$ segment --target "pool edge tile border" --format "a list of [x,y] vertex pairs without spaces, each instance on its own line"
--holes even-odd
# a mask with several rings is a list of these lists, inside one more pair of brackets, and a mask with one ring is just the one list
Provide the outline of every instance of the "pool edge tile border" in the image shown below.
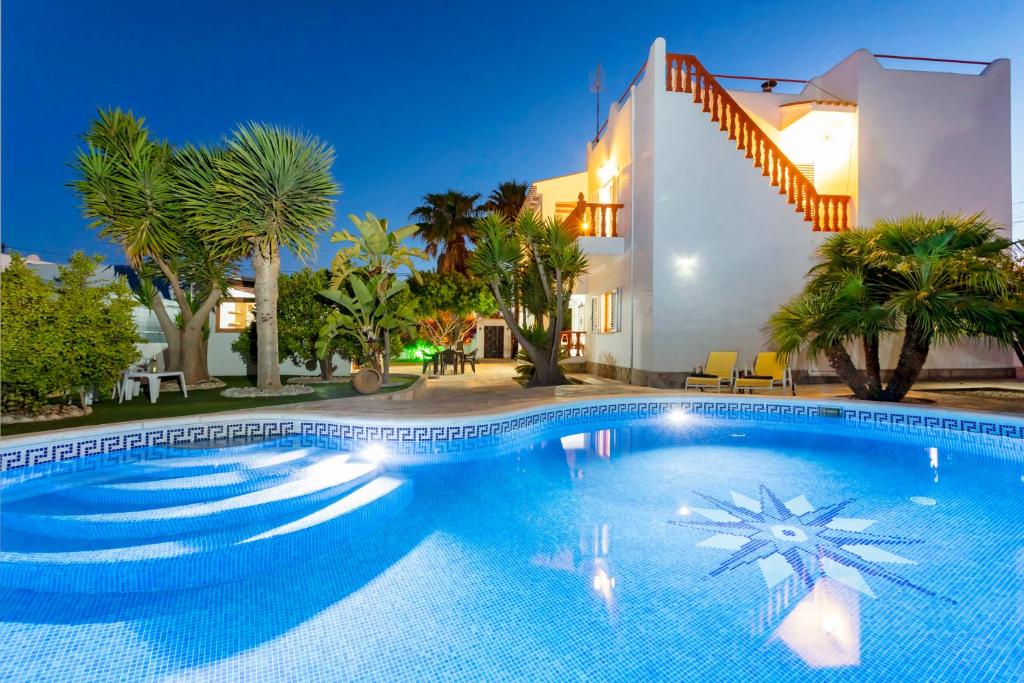
[[406,442],[443,441],[513,433],[548,420],[622,414],[652,415],[676,409],[699,413],[736,413],[752,415],[807,417],[886,426],[917,427],[992,436],[1024,441],[1024,417],[957,410],[830,400],[800,399],[774,400],[762,397],[718,397],[689,394],[668,395],[567,400],[520,409],[473,415],[455,419],[435,418],[378,418],[331,416],[315,413],[262,411],[245,414],[223,413],[122,423],[17,436],[0,441],[0,473],[9,470],[156,445],[171,445],[212,439],[274,437],[291,435],[330,436],[371,441],[376,440]]

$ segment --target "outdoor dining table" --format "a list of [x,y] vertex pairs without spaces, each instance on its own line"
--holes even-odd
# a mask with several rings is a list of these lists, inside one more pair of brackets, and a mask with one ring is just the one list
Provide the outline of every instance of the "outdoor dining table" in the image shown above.
[[[455,358],[453,365],[454,374],[464,374],[465,370],[466,356],[465,352],[454,350]],[[445,363],[441,363],[441,356],[443,352],[439,352],[432,355],[430,359],[432,366],[434,375],[440,374],[444,375]]]
[[148,381],[149,393],[151,403],[156,403],[159,396],[161,381],[164,378],[176,378],[181,386],[183,396],[187,398],[187,388],[183,372],[147,372],[136,371],[125,373],[119,402],[123,402],[127,393],[125,389],[132,380],[140,380],[145,379]]

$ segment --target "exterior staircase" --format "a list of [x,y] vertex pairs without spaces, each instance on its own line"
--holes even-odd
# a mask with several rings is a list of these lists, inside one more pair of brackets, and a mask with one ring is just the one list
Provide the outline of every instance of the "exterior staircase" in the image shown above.
[[812,224],[814,231],[836,232],[850,229],[850,196],[818,194],[813,184],[754,121],[734,99],[693,55],[670,53],[666,55],[666,89],[671,92],[692,94],[694,103],[700,105],[713,123],[718,123],[720,128],[752,164],[754,168],[760,168],[763,176],[771,182],[804,219]]

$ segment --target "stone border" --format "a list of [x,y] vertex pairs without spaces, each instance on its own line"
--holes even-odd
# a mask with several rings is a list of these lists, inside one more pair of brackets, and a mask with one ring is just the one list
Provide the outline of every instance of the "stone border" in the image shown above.
[[353,443],[379,441],[394,443],[403,448],[432,449],[465,439],[515,437],[564,421],[596,417],[630,419],[661,414],[672,410],[725,417],[733,416],[810,424],[830,429],[823,420],[839,417],[841,424],[836,427],[869,423],[884,430],[909,430],[940,434],[967,432],[985,440],[995,439],[999,449],[1024,454],[1024,418],[920,407],[898,407],[881,404],[861,404],[851,407],[850,402],[806,399],[771,400],[759,397],[705,397],[688,394],[571,401],[466,418],[394,419],[330,417],[313,413],[254,413],[244,417],[224,414],[199,415],[185,420],[174,418],[14,437],[0,443],[0,472],[95,455],[126,451],[147,446],[168,445],[218,439],[271,438],[291,435],[334,438]]
[[[401,401],[414,400],[419,398],[425,393],[428,375],[419,375],[409,386],[394,392],[379,393],[362,397],[369,400],[388,400]],[[410,375],[402,374],[396,375],[400,377],[406,377]]]

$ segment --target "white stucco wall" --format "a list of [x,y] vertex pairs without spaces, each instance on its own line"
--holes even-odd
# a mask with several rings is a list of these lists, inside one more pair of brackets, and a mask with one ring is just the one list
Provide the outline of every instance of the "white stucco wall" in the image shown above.
[[536,189],[540,207],[539,212],[542,218],[547,219],[555,216],[556,204],[562,202],[576,202],[580,193],[587,193],[587,175],[586,171],[576,173],[540,180],[533,183]]
[[[744,366],[766,345],[765,325],[770,314],[801,289],[817,248],[828,236],[815,232],[689,96],[664,89],[665,42],[659,38],[651,47],[648,71],[622,107],[612,106],[607,130],[597,144],[588,145],[588,196],[594,200],[596,170],[612,158],[619,169],[617,200],[626,204],[618,223],[627,247],[623,255],[591,258],[590,272],[576,291],[592,296],[618,287],[622,289],[622,333],[588,335],[587,361],[656,373],[679,373],[703,363],[709,350],[736,350]],[[978,76],[884,69],[870,53],[859,51],[795,95],[736,94],[737,99],[785,150],[787,140],[778,105],[802,99],[827,98],[857,102],[857,110],[833,108],[854,129],[847,140],[849,173],[815,158],[822,172],[820,192],[845,190],[856,199],[859,224],[912,211],[930,213],[984,210],[1000,223],[1010,224],[1010,185],[1008,63],[1000,59]],[[926,368],[970,369],[1012,367],[1012,355],[985,343],[933,348]],[[882,348],[883,368],[895,367],[898,351],[893,340]]]
[[860,223],[865,226],[877,219],[913,212],[928,213],[985,211],[992,219],[1008,227],[1011,217],[1010,63],[1002,58],[991,63],[978,75],[918,71],[884,67],[867,50],[859,50],[809,85],[804,92],[822,94],[813,85],[819,83],[830,92],[856,102],[859,117],[858,168]]
[[[660,372],[685,372],[704,362],[710,350],[735,350],[744,365],[764,346],[764,326],[770,313],[799,290],[815,249],[823,240],[763,176],[689,96],[662,90],[655,93],[654,234],[653,282],[654,302],[654,346],[649,370]],[[652,56],[656,63],[664,63],[663,55]],[[663,42],[654,45],[664,51]]]
[[588,145],[588,195],[596,201],[600,182],[599,169],[610,163],[618,169],[615,201],[626,205],[619,211],[618,233],[624,240],[625,250],[622,255],[607,256],[591,255],[589,272],[581,287],[589,297],[616,289],[621,289],[621,327],[619,332],[605,334],[588,332],[586,357],[589,362],[626,368],[644,369],[648,367],[654,337],[651,256],[653,248],[653,234],[651,230],[654,171],[653,101],[656,89],[664,86],[663,72],[649,67],[623,104],[613,104],[609,111],[608,126],[598,143]]
[[478,318],[476,326],[476,330],[473,341],[467,348],[467,350],[478,350],[477,358],[482,360],[485,356],[485,327],[500,327],[503,331],[503,344],[502,357],[509,360],[512,356],[512,347],[513,335],[502,317],[494,318]]
[[[247,368],[245,363],[240,356],[231,349],[231,345],[238,337],[239,332],[219,332],[213,331],[210,336],[208,342],[208,366],[210,374],[214,376],[244,376],[248,374],[255,374],[256,368]],[[286,360],[280,364],[280,373],[287,376],[298,375],[319,375],[319,368],[309,369]],[[336,356],[333,362],[336,369],[335,376],[344,377],[350,374],[351,362]],[[215,329],[215,320],[212,314],[210,323],[211,329]]]

